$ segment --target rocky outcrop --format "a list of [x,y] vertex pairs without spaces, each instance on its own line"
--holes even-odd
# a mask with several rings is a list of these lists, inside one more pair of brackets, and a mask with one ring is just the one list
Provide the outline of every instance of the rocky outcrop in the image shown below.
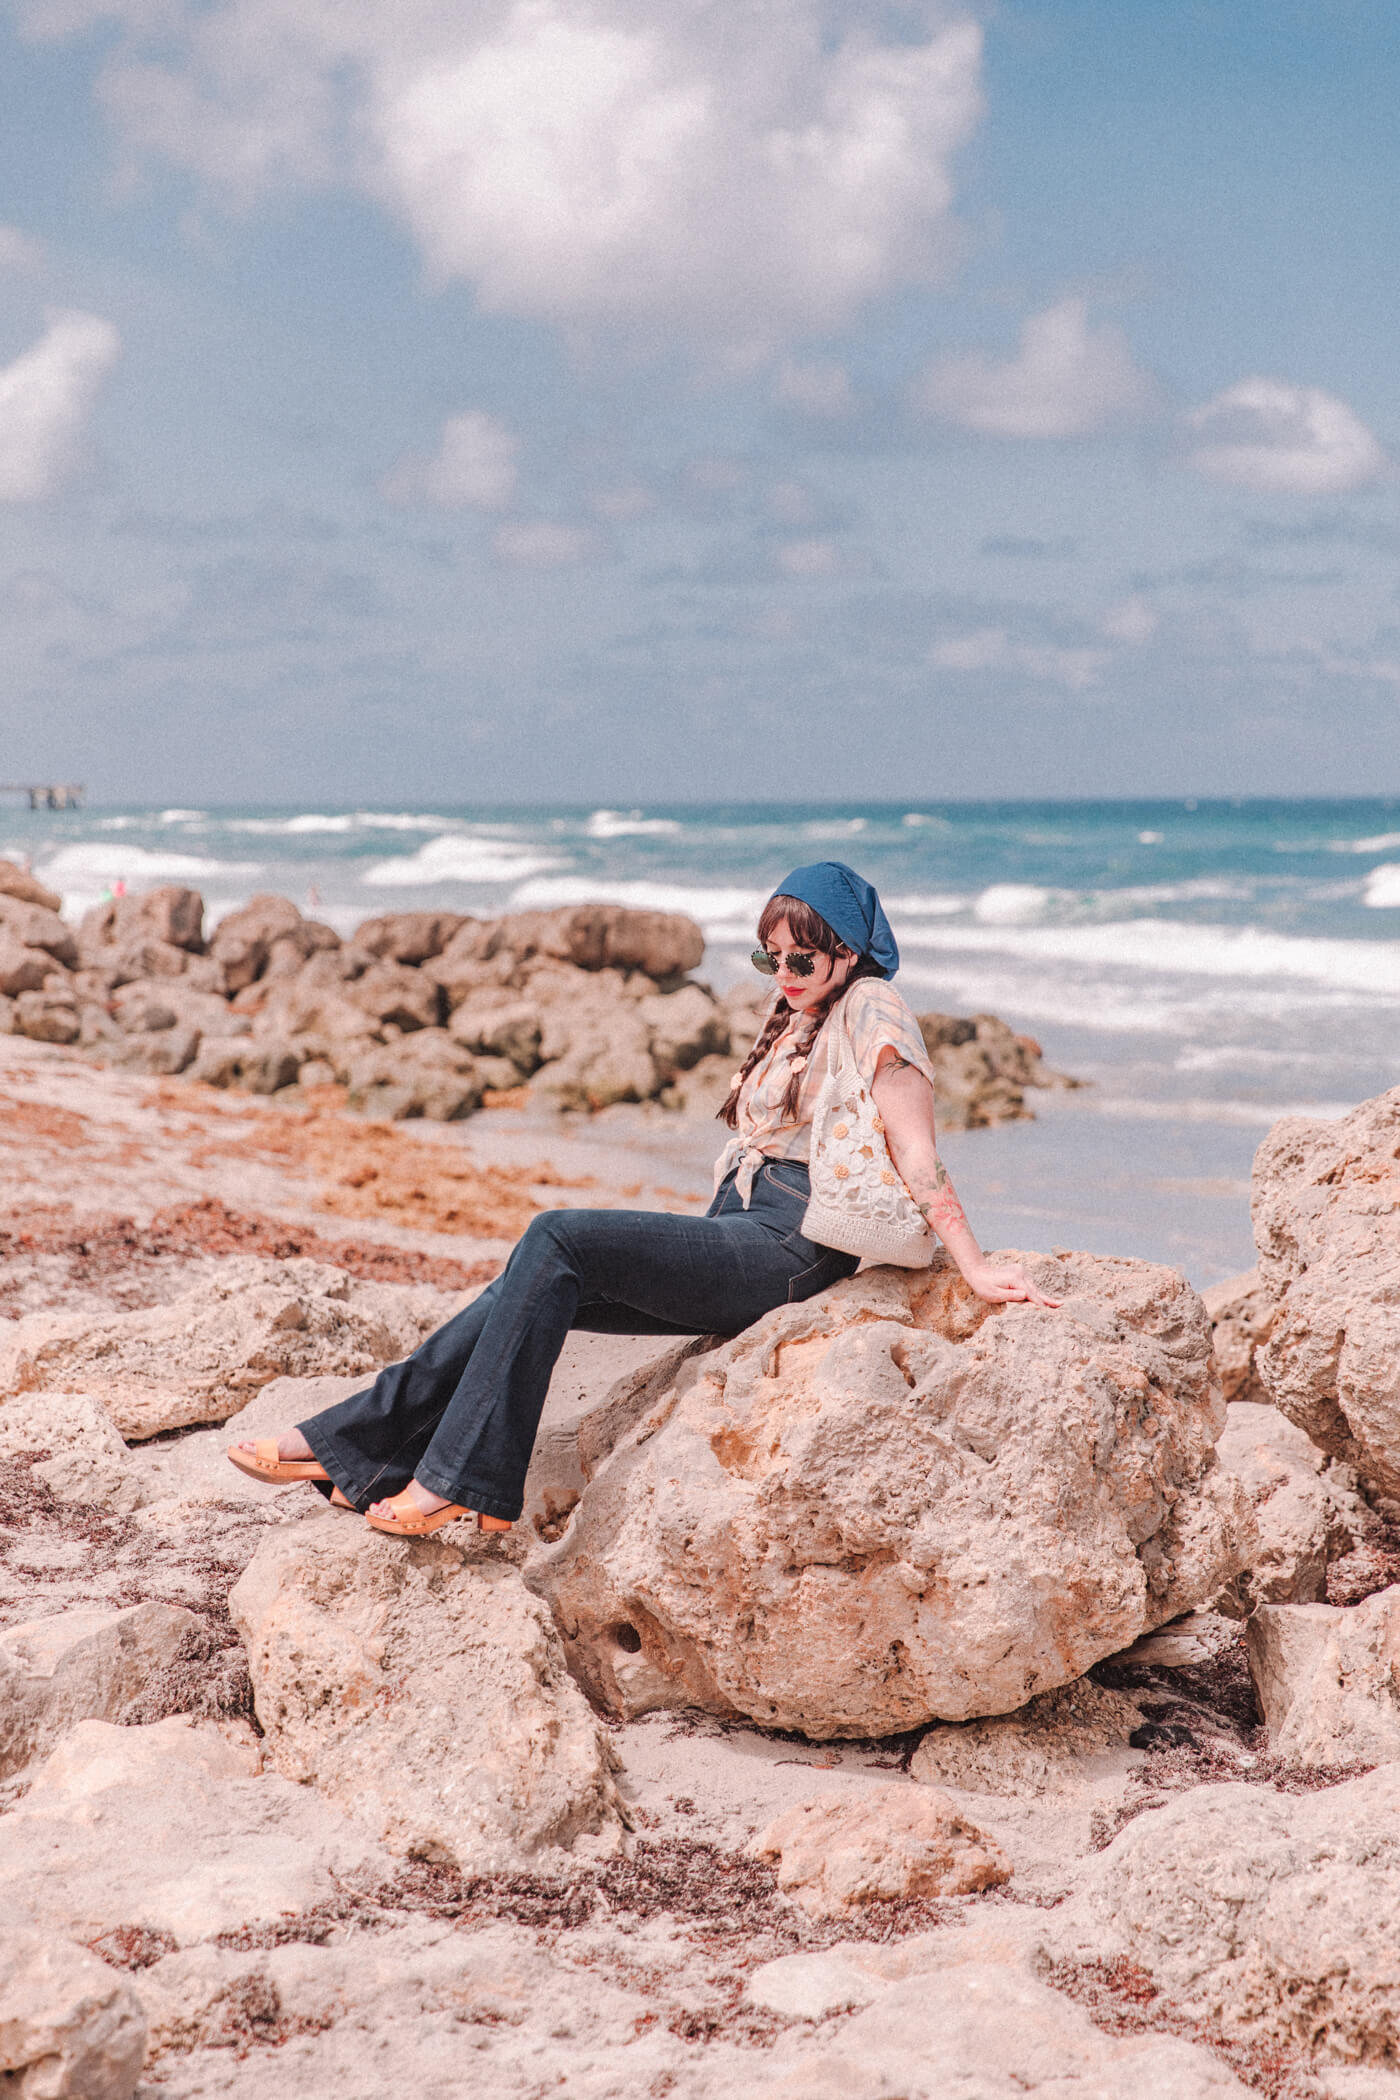
[[937,1720],[1013,1712],[1184,1609],[1212,1598],[1248,1559],[1253,1533],[1244,1492],[1214,1464],[1223,1414],[1201,1302],[1174,1270],[1079,1255],[1035,1266],[1064,1309],[985,1306],[947,1264],[926,1273],[873,1269],[805,1304],[777,1309],[735,1340],[682,1366],[675,1385],[593,1478],[560,1544],[532,1564],[531,1579],[550,1597],[578,1674],[612,1713],[692,1705],[818,1736],[892,1733]]
[[1246,1637],[1250,1672],[1268,1730],[1270,1747],[1278,1756],[1306,1766],[1340,1767],[1400,1760],[1400,1585],[1376,1593],[1358,1605],[1339,1609],[1322,1604],[1262,1606],[1250,1619]]
[[147,2022],[139,1999],[124,1977],[83,1948],[55,1935],[0,1928],[0,2079],[12,2100],[131,2100],[139,2081],[146,2053]]
[[990,1014],[962,1017],[927,1012],[918,1016],[921,1033],[936,1075],[936,1105],[939,1128],[954,1131],[992,1126],[1031,1115],[1024,1098],[1026,1088],[1069,1088],[1080,1083],[1046,1067],[1040,1045],[1033,1038],[1015,1033],[1005,1022]]
[[1213,1343],[1226,1403],[1268,1404],[1268,1396],[1259,1377],[1255,1359],[1257,1351],[1268,1338],[1274,1321],[1275,1303],[1257,1268],[1207,1288],[1201,1295],[1211,1322]]
[[827,1797],[803,1802],[778,1817],[754,1843],[754,1855],[775,1864],[779,1888],[815,1917],[847,1915],[869,1904],[978,1893],[1009,1881],[1012,1870],[999,1846],[957,1810],[947,1796],[925,1788],[890,1784],[852,1801]]
[[0,1777],[9,1776],[49,1750],[76,1722],[89,1719],[117,1720],[174,1661],[188,1634],[200,1624],[193,1614],[169,1603],[147,1602],[124,1610],[82,1609],[66,1611],[0,1631]]
[[340,1803],[400,1854],[451,1862],[465,1872],[511,1872],[581,1847],[587,1854],[614,1847],[622,1829],[606,1738],[569,1675],[547,1612],[508,1562],[475,1545],[464,1548],[438,1536],[405,1547],[329,1517],[265,1539],[230,1597],[230,1608],[248,1649],[257,1711],[276,1769]]
[[[87,913],[76,936],[39,899],[8,891],[0,879],[0,1029],[79,1048],[124,1069],[267,1093],[336,1081],[348,1088],[351,1106],[373,1116],[456,1120],[503,1096],[519,1102],[522,1088],[550,1107],[575,1111],[653,1100],[697,1114],[713,1114],[762,1020],[762,987],[740,985],[720,999],[690,975],[704,956],[701,928],[685,916],[597,903],[479,920],[453,912],[390,913],[363,922],[351,940],[304,916],[290,899],[265,893],[223,919],[206,942],[199,893],[173,885],[108,902]],[[938,1075],[938,1112],[943,1128],[961,1129],[1025,1116],[1025,1088],[1074,1084],[1044,1067],[1038,1045],[991,1016],[924,1015],[920,1020]]]
[[1227,1424],[1216,1448],[1221,1467],[1241,1483],[1253,1506],[1259,1540],[1238,1585],[1238,1609],[1244,1614],[1260,1603],[1309,1603],[1325,1597],[1328,1567],[1355,1547],[1365,1533],[1368,1513],[1357,1495],[1348,1469],[1329,1460],[1302,1431],[1270,1405],[1236,1402],[1228,1408]]
[[1069,1785],[1082,1773],[1084,1760],[1126,1748],[1131,1733],[1143,1724],[1143,1710],[1126,1694],[1100,1687],[1087,1678],[1038,1696],[1017,1712],[1001,1717],[933,1727],[924,1735],[909,1765],[912,1777],[926,1784],[1008,1796],[1048,1794]]
[[1389,1498],[1400,1498],[1400,1210],[1400,1087],[1331,1122],[1289,1117],[1274,1126],[1255,1156],[1252,1207],[1261,1278],[1277,1309],[1269,1338],[1258,1354],[1259,1372],[1271,1401],[1324,1451],[1354,1467],[1365,1483]]
[[250,1256],[225,1259],[214,1275],[165,1305],[95,1321],[90,1316],[37,1314],[16,1322],[0,1344],[0,1396],[48,1390],[86,1393],[98,1401],[125,1439],[140,1439],[189,1424],[225,1421],[273,1377],[377,1372],[382,1365],[402,1358],[457,1309],[461,1299],[425,1286],[369,1283],[307,1258],[278,1262]]
[[231,1742],[214,1726],[177,1717],[144,1726],[117,1726],[93,1719],[80,1723],[33,1772],[30,1789],[0,1822],[0,1900],[12,1925],[67,1935],[86,1946],[116,1932],[162,1936],[168,1945],[185,1946],[227,1933],[285,1925],[288,1917],[333,1900],[361,1875],[372,1882],[392,1872],[393,1860],[369,1834],[316,1792],[260,1770],[260,1750],[249,1730],[247,1745]]
[[1337,2063],[1393,2065],[1400,2051],[1400,1990],[1397,1985],[1394,1920],[1400,1897],[1400,1764],[1390,1762],[1362,1779],[1297,1796],[1246,1783],[1198,1787],[1132,1820],[1093,1864],[1071,1915],[1100,1959],[1121,1955],[1145,1969],[1185,2019],[1209,2023],[1231,2040],[1297,2047]]

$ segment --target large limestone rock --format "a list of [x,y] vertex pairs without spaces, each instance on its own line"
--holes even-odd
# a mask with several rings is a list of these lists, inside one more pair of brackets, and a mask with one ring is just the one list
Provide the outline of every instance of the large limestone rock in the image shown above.
[[754,1843],[754,1855],[776,1865],[778,1886],[815,1917],[847,1915],[868,1904],[977,1893],[1009,1881],[1012,1869],[1000,1847],[956,1808],[946,1795],[915,1786],[890,1784],[849,1800],[826,1797],[801,1802],[775,1819]]
[[99,1400],[124,1438],[139,1439],[188,1424],[225,1421],[273,1377],[373,1373],[404,1356],[457,1309],[461,1298],[431,1288],[366,1282],[306,1258],[282,1262],[239,1256],[223,1261],[212,1275],[166,1305],[94,1321],[90,1315],[32,1315],[16,1323],[0,1347],[0,1396],[42,1390],[83,1392]]
[[689,1704],[819,1736],[892,1733],[931,1721],[1010,1712],[1222,1588],[1248,1556],[1252,1535],[1244,1491],[1214,1466],[1223,1414],[1201,1301],[1174,1270],[1080,1255],[1034,1266],[1064,1309],[983,1306],[947,1264],[926,1272],[870,1270],[807,1303],[778,1309],[728,1344],[682,1366],[676,1384],[590,1483],[562,1541],[533,1565],[531,1577],[550,1596],[578,1675],[613,1713]]
[[175,1661],[187,1636],[200,1627],[195,1615],[173,1604],[150,1601],[125,1609],[77,1608],[8,1628],[0,1634],[0,1777],[8,1777],[48,1750],[80,1720],[116,1720]]
[[1400,1764],[1390,1763],[1360,1779],[1305,1795],[1288,1795],[1248,1783],[1198,1787],[1131,1821],[1089,1868],[1084,1891],[1063,1916],[1066,1929],[1078,1923],[1090,1951],[1102,1958],[1121,1954],[1145,1968],[1186,2018],[1216,2024],[1230,2039],[1298,2047],[1338,2061],[1393,2065],[1400,2054],[1400,1960],[1394,1923],[1400,1898]]
[[1216,1448],[1220,1466],[1241,1482],[1253,1505],[1259,1541],[1239,1582],[1240,1603],[1246,1611],[1261,1603],[1311,1602],[1325,1597],[1329,1564],[1352,1550],[1364,1533],[1367,1515],[1344,1469],[1334,1466],[1300,1429],[1270,1405],[1237,1401],[1228,1407],[1227,1425]]
[[342,1804],[398,1853],[452,1862],[466,1872],[508,1872],[582,1846],[585,1853],[613,1847],[622,1831],[607,1740],[568,1673],[546,1610],[524,1587],[515,1568],[469,1534],[466,1548],[438,1535],[406,1546],[330,1516],[265,1538],[230,1597],[230,1610],[247,1646],[258,1714],[276,1769]]
[[162,1935],[180,1947],[238,1930],[278,1925],[339,1895],[346,1885],[375,1885],[393,1873],[395,1862],[360,1826],[314,1791],[273,1774],[259,1774],[257,1751],[228,1741],[215,1726],[177,1717],[140,1727],[85,1720],[36,1768],[29,1791],[0,1822],[0,1901],[11,1924],[63,1934],[87,1945],[124,1928]]
[[330,928],[305,918],[288,898],[264,892],[220,921],[209,943],[209,953],[221,966],[228,993],[236,994],[265,975],[297,972],[306,959],[323,950],[337,950],[341,938]]
[[1258,1349],[1268,1338],[1275,1316],[1276,1305],[1257,1268],[1209,1287],[1201,1294],[1212,1325],[1213,1344],[1227,1403],[1268,1404],[1268,1397],[1260,1380],[1255,1359]]
[[1084,1680],[1039,1695],[1018,1712],[1003,1717],[937,1726],[926,1732],[909,1765],[912,1777],[927,1784],[1015,1797],[1051,1793],[1072,1784],[1084,1770],[1086,1760],[1125,1750],[1131,1733],[1143,1723],[1142,1709],[1128,1696]]
[[1325,1451],[1343,1460],[1386,1496],[1400,1497],[1400,1188],[1400,1088],[1394,1088],[1334,1122],[1289,1117],[1275,1125],[1255,1156],[1252,1208],[1262,1280],[1278,1306],[1272,1330],[1256,1361],[1273,1403]]
[[1268,1729],[1271,1749],[1281,1757],[1309,1766],[1335,1767],[1400,1759],[1400,1586],[1390,1587],[1346,1609],[1319,1604],[1262,1606],[1252,1617],[1246,1633],[1250,1671]]
[[85,964],[97,965],[111,952],[119,952],[148,941],[198,955],[203,951],[203,900],[197,891],[171,884],[109,901],[91,908],[82,919],[78,939]]
[[14,2100],[129,2100],[137,2086],[146,2054],[147,2022],[139,1999],[124,1977],[74,1942],[51,1934],[0,1928],[0,2088]]

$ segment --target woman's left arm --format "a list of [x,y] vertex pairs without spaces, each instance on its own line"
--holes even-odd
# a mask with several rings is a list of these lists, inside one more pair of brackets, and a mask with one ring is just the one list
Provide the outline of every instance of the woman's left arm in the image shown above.
[[993,1303],[1030,1302],[1052,1310],[1061,1302],[1042,1294],[1020,1264],[989,1261],[976,1240],[937,1149],[933,1089],[926,1075],[887,1044],[880,1050],[872,1091],[895,1166],[928,1225],[941,1239],[976,1295]]

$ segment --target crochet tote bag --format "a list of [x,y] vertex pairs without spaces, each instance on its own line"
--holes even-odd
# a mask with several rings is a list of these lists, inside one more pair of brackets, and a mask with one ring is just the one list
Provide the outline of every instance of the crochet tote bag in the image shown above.
[[811,1194],[802,1226],[804,1236],[819,1244],[876,1262],[916,1268],[931,1264],[938,1242],[915,1206],[893,1162],[876,1105],[858,1067],[842,1004],[836,1007],[828,1030],[827,1071],[813,1114],[809,1173]]

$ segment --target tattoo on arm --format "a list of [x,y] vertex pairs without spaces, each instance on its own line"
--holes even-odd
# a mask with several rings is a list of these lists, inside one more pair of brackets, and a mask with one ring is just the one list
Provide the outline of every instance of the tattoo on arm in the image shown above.
[[880,1076],[886,1076],[902,1069],[914,1069],[912,1060],[905,1058],[896,1052],[890,1060],[882,1069]]

